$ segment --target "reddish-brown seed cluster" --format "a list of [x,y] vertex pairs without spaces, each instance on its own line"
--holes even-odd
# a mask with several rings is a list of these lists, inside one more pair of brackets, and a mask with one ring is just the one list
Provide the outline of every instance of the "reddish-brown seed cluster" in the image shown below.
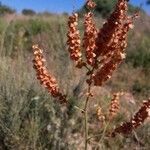
[[124,93],[122,92],[116,92],[118,93],[114,93],[112,99],[111,100],[110,109],[109,107],[109,112],[108,116],[109,120],[112,120],[117,114],[119,112],[120,104],[119,100],[121,95]]
[[146,100],[148,101],[144,101],[140,109],[139,110],[130,121],[131,122],[126,122],[119,126],[120,127],[115,128],[113,132],[111,134],[112,137],[115,137],[117,133],[128,134],[130,133],[139,126],[142,125],[147,118],[150,117],[149,115],[150,115],[149,113],[150,109],[150,99]]
[[48,91],[53,97],[58,98],[59,102],[61,103],[65,103],[67,102],[66,98],[67,97],[62,94],[61,94],[59,90],[58,85],[55,78],[53,76],[49,75],[49,74],[46,67],[44,63],[45,63],[45,59],[44,59],[42,50],[37,46],[39,45],[33,45],[33,48],[32,46],[34,53],[33,66],[36,71],[37,78],[40,82]]
[[93,79],[94,79],[94,85],[99,86],[100,86],[111,77],[114,71],[122,61],[125,57],[125,49],[127,45],[127,41],[126,43],[127,37],[127,33],[131,27],[132,29],[133,27],[133,23],[132,25],[133,19],[136,17],[128,17],[127,14],[127,4],[126,0],[118,0],[118,2],[115,10],[111,15],[107,22],[103,25],[103,27],[99,32],[96,41],[96,50],[95,48],[96,57],[97,59],[100,55],[101,57],[100,64],[101,64]]
[[124,54],[120,53],[117,54],[111,58],[108,62],[101,66],[100,68],[93,77],[95,87],[96,86],[100,86],[106,81],[111,78],[111,77],[113,73],[115,69],[116,71],[116,69],[121,62],[122,60],[125,56]]
[[146,118],[149,117],[150,105],[150,99],[147,101],[143,101],[143,105],[142,106],[139,110],[134,116],[131,121],[132,123],[133,128],[136,128],[143,123]]
[[93,20],[93,13],[91,12],[87,12],[89,13],[85,14],[84,19],[85,19],[84,22],[85,30],[83,40],[83,48],[85,48],[87,62],[89,65],[93,65],[94,63],[94,59],[96,55],[95,55],[94,51],[96,47],[95,42],[97,35],[97,30],[95,26],[95,24]]
[[79,34],[79,30],[77,29],[78,21],[78,15],[77,13],[73,13],[73,15],[69,17],[68,25],[69,29],[67,36],[68,38],[67,42],[68,46],[68,50],[70,54],[71,59],[77,62],[80,61],[81,61],[81,54],[82,56],[80,49],[80,43],[81,43]]
[[95,8],[96,4],[93,0],[87,0],[86,7],[87,5],[87,8],[91,9]]
[[[122,27],[123,25],[126,21],[127,4],[126,0],[118,0],[118,2],[114,11],[108,19],[106,23],[105,22],[103,26],[99,31],[98,36],[96,42],[97,49],[96,50],[97,57],[100,56],[104,56],[108,53],[113,51],[114,50],[115,50],[115,47],[111,45],[115,45],[118,44],[119,40],[120,35],[121,37],[122,30],[125,30]],[[114,47],[114,49],[111,49],[110,48],[111,46]]]

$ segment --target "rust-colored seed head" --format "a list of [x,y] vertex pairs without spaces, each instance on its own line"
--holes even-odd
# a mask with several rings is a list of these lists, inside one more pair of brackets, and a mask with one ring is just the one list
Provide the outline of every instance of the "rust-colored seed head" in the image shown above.
[[106,63],[99,69],[93,77],[95,87],[96,86],[100,86],[109,79],[110,79],[112,75],[114,70],[116,70],[116,69],[121,62],[124,57],[125,57],[124,54],[120,53],[119,53],[114,56]]
[[131,120],[133,128],[136,128],[143,123],[146,118],[149,117],[150,105],[150,97],[148,101],[143,101],[143,103],[140,109],[139,110],[134,116]]
[[82,55],[80,49],[80,43],[81,43],[79,34],[79,30],[77,29],[78,21],[78,15],[77,13],[73,13],[73,15],[69,17],[68,25],[69,29],[68,34],[67,32],[68,41],[67,39],[68,50],[70,54],[70,58],[76,62],[76,63],[81,61],[81,57]]
[[120,105],[119,99],[122,94],[121,92],[118,92],[113,94],[113,98],[111,100],[110,109],[109,107],[109,112],[108,116],[109,120],[111,120],[116,116],[119,111]]
[[95,55],[94,51],[96,47],[95,42],[97,35],[97,29],[95,27],[95,23],[93,21],[93,13],[91,12],[87,12],[89,13],[85,14],[84,18],[84,22],[85,30],[83,40],[83,48],[85,48],[86,54],[87,63],[90,65],[93,65],[94,63],[94,59],[96,55]]
[[149,117],[150,105],[150,97],[147,101],[143,101],[143,103],[141,107],[137,113],[135,114],[133,118],[130,118],[132,119],[128,122],[123,123],[123,124],[116,128],[114,130],[111,134],[112,137],[115,137],[117,133],[128,134],[130,133],[135,129],[144,123],[145,120]]
[[95,8],[96,4],[93,0],[87,0],[86,4],[87,8],[91,9]]
[[45,60],[43,56],[43,51],[37,46],[39,45],[33,45],[32,47],[34,52],[33,67],[36,71],[37,78],[40,82],[48,91],[52,96],[58,98],[59,102],[61,103],[65,103],[67,102],[66,97],[67,96],[65,96],[61,93],[60,92],[58,86],[58,85],[55,78],[51,75],[48,72],[46,67],[44,63],[45,63]]
[[[119,38],[120,39],[122,34],[122,30],[124,30],[123,26],[124,24],[127,20],[127,14],[126,16],[127,10],[127,4],[126,0],[118,0],[118,2],[114,11],[108,19],[106,23],[104,23],[103,27],[99,31],[98,36],[96,41],[96,45],[97,47],[95,51],[96,55],[97,53],[97,57],[99,56],[103,56],[110,52],[113,52],[115,49],[117,45],[121,44],[121,42],[119,42]],[[127,32],[126,30],[125,32]]]
[[123,25],[123,26],[119,32],[116,34],[118,34],[118,38],[113,39],[113,41],[109,47],[110,52],[109,52],[103,56],[103,59],[101,61],[103,65],[96,74],[94,78],[95,85],[100,86],[106,81],[111,78],[111,77],[113,73],[117,68],[118,66],[126,56],[125,53],[125,49],[127,45],[126,39],[127,35],[127,31],[128,31],[132,24],[132,22],[130,21]]
[[116,8],[102,28],[98,33],[96,40],[96,45],[95,52],[97,61],[99,56],[100,56],[100,65],[101,63],[99,70],[95,73],[94,80],[94,85],[100,86],[111,77],[113,73],[117,68],[118,66],[122,61],[125,57],[125,49],[127,45],[127,33],[131,27],[132,29],[133,27],[133,19],[136,17],[128,17],[127,14],[127,1],[125,0],[118,0],[118,2]]

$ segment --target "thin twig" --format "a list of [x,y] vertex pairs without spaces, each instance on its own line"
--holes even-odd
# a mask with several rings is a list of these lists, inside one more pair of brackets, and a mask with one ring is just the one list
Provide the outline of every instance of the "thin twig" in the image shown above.
[[82,109],[75,105],[74,108],[81,111],[81,112],[85,112],[84,109]]
[[[104,138],[105,134],[106,131],[108,126],[109,126],[110,122],[108,122],[105,127],[102,133],[102,135],[98,143],[99,145],[99,142],[100,144],[103,138]],[[95,149],[97,149],[98,148],[98,144],[97,146]]]

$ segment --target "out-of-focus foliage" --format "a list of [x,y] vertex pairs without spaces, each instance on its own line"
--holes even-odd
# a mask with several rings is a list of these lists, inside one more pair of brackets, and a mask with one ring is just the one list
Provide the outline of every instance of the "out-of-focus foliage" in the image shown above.
[[[112,11],[115,6],[115,5],[117,1],[118,0],[94,0],[97,5],[95,11],[96,14],[99,14],[104,18],[108,17]],[[131,13],[136,12],[134,11],[141,9],[138,7],[136,7],[130,4],[128,4],[129,6],[129,12]],[[81,14],[87,10],[87,7],[86,9],[85,4],[82,9],[80,11]]]
[[36,12],[34,10],[30,9],[23,9],[22,12],[23,15],[27,15],[31,16],[36,14]]
[[9,14],[15,13],[15,10],[9,7],[10,6],[3,5],[0,1],[0,15]]
[[147,69],[150,68],[150,38],[146,36],[145,37],[144,36],[140,42],[140,44],[135,47],[135,50],[131,51],[127,56],[127,62],[130,62],[133,66],[137,68],[137,67],[141,67],[146,69],[147,67]]
[[147,3],[149,6],[150,4],[150,0],[147,0],[146,4]]

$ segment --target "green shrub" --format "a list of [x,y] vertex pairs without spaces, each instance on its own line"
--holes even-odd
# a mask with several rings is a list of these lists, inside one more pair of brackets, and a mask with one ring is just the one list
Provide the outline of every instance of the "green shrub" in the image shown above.
[[30,9],[23,9],[22,12],[23,15],[30,15],[28,16],[32,15],[31,16],[36,14],[36,12],[34,10]]
[[49,30],[50,26],[49,23],[40,19],[30,19],[28,23],[29,23],[29,30],[32,35],[36,35],[40,33],[45,32],[48,30]]
[[18,20],[17,21],[13,21],[9,24],[5,33],[4,40],[4,50],[3,54],[8,56],[12,56],[17,55],[18,57],[18,52],[21,52],[26,51],[30,49],[32,44],[31,34],[30,34],[28,26],[28,22],[25,20],[26,21]]
[[9,7],[10,6],[3,5],[0,1],[0,15],[9,14],[15,13],[15,10]]
[[128,55],[127,56],[127,61],[128,63],[130,62],[135,68],[138,67],[148,68],[146,69],[150,68],[150,38],[145,36],[142,40],[141,43],[140,43],[136,46],[135,50],[129,51]]

